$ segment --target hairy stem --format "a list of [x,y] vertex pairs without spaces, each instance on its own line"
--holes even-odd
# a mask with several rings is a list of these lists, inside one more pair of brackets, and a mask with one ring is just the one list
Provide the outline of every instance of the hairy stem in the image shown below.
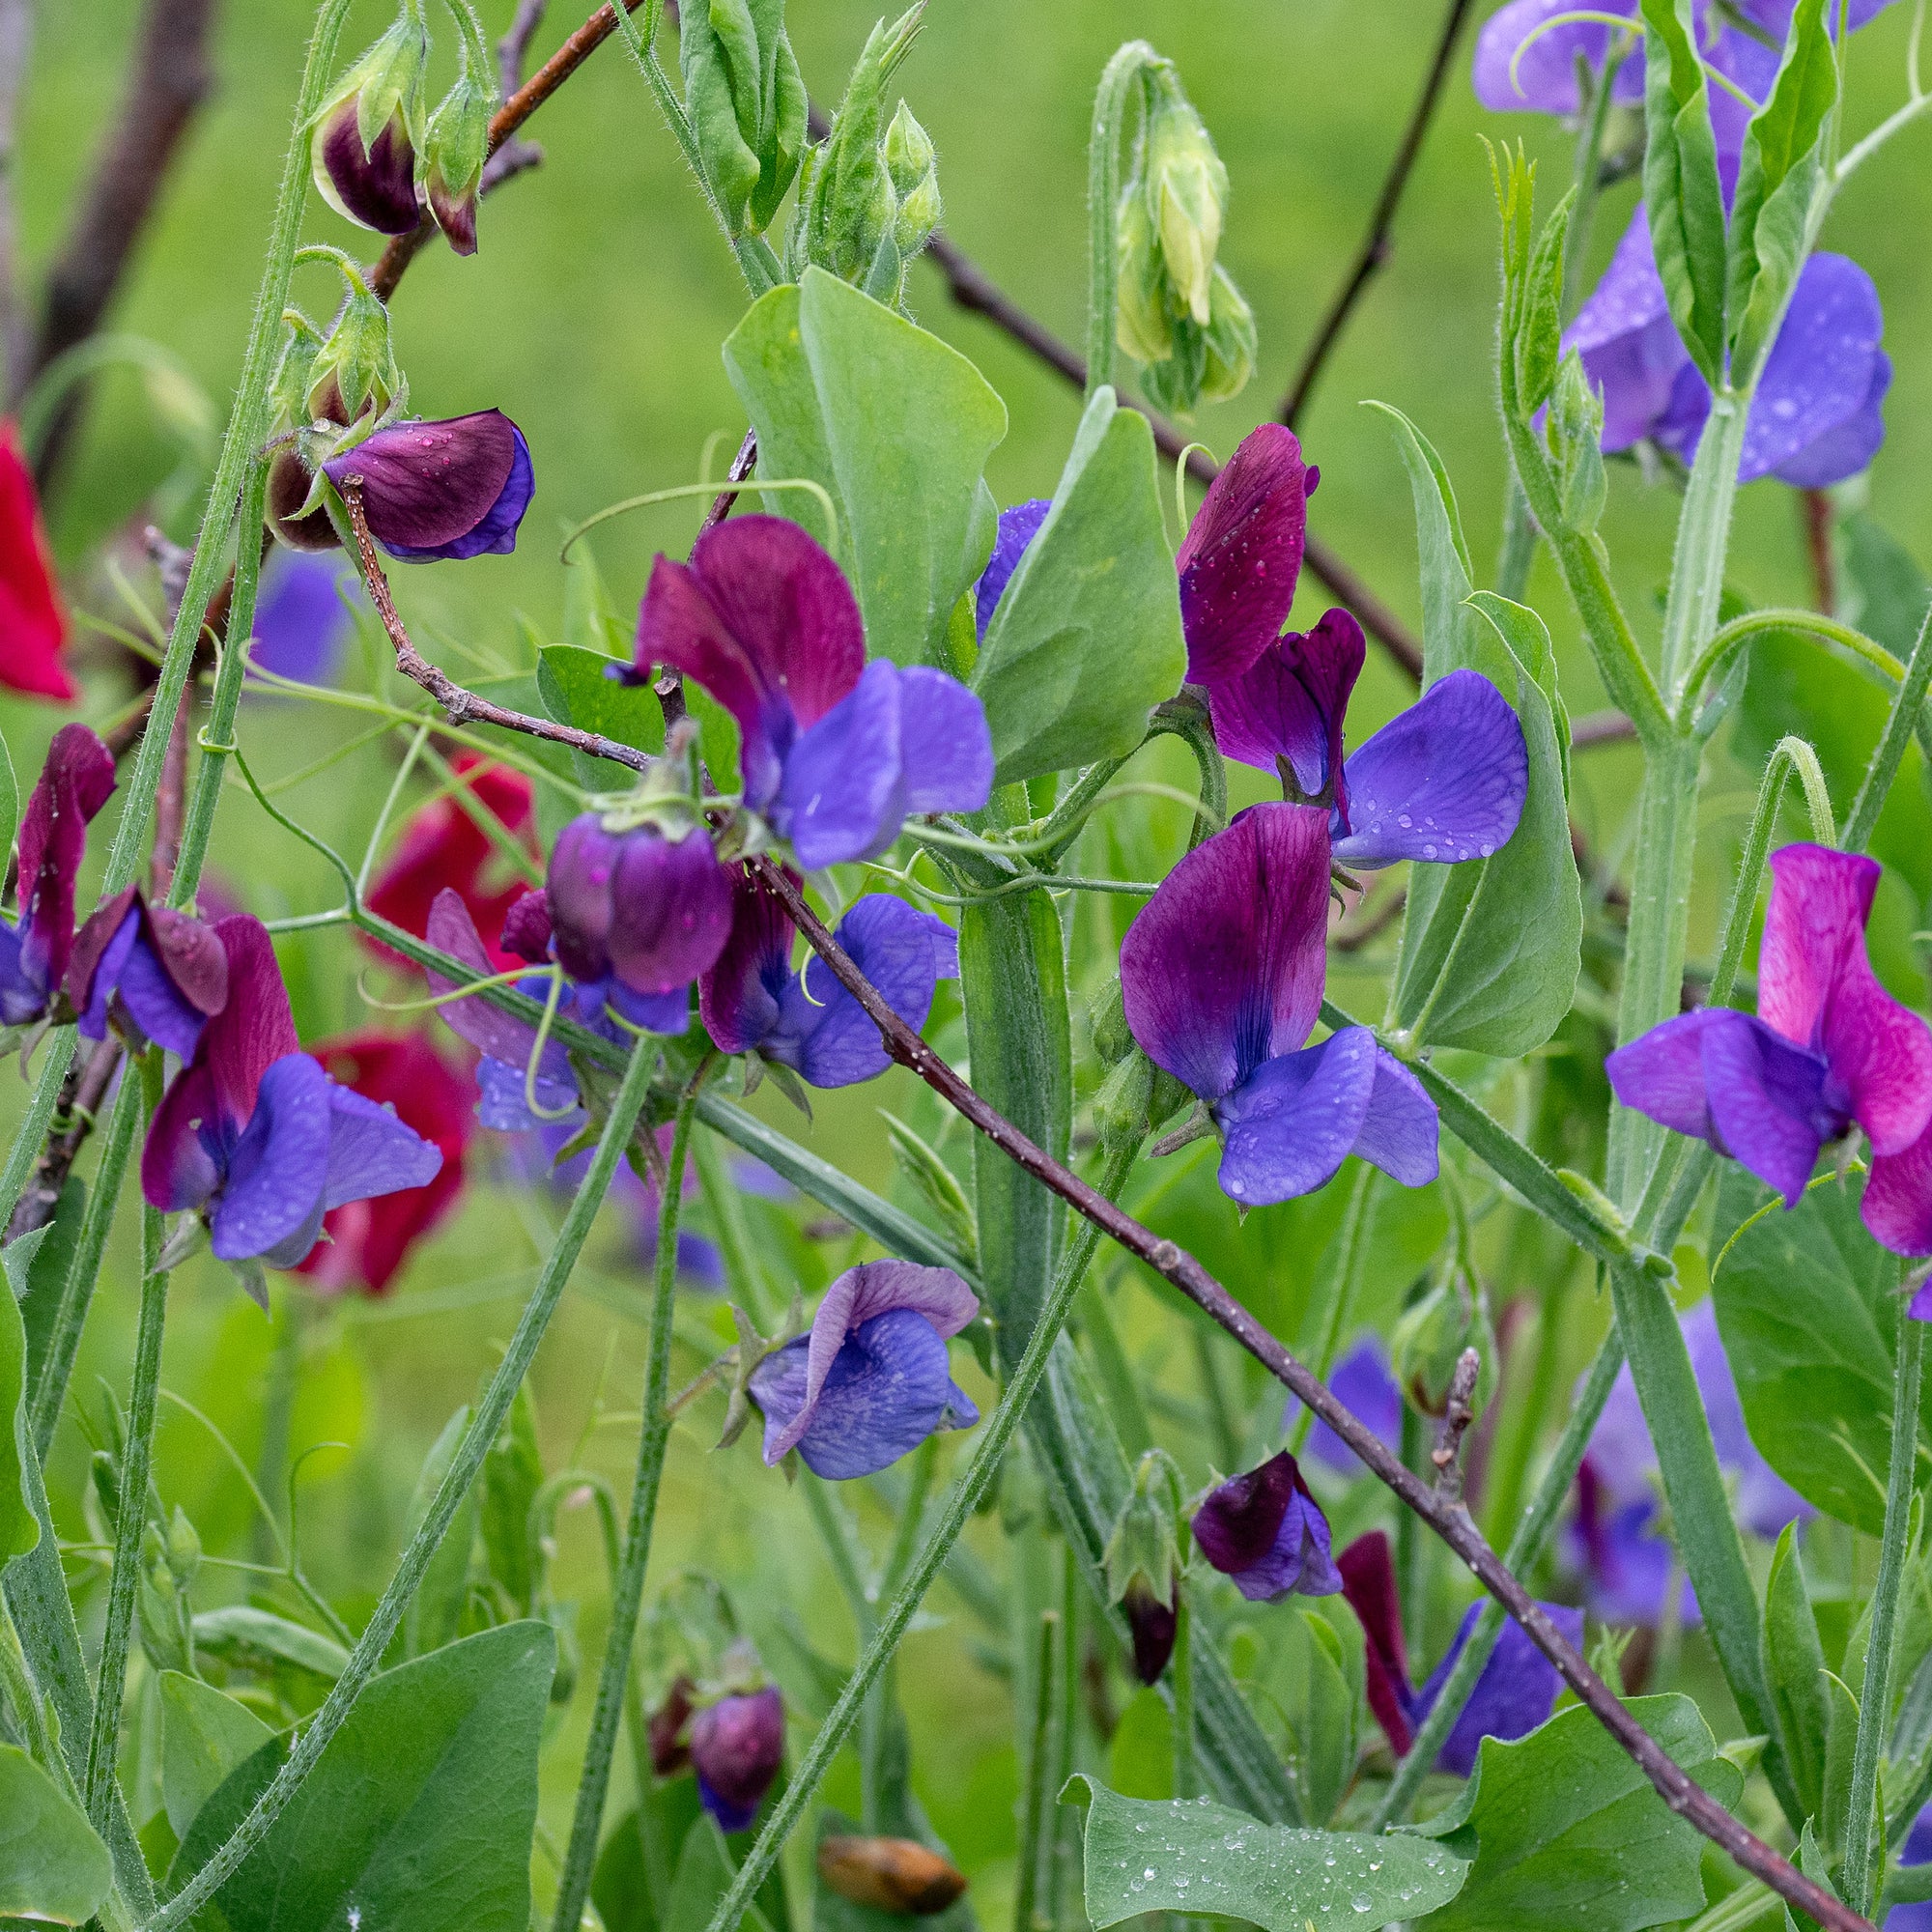
[[1132,89],[1147,70],[1161,63],[1145,40],[1125,43],[1107,63],[1095,93],[1089,148],[1088,237],[1089,254],[1088,349],[1084,386],[1087,396],[1114,383],[1118,310],[1119,252],[1117,229],[1120,189],[1120,151]]

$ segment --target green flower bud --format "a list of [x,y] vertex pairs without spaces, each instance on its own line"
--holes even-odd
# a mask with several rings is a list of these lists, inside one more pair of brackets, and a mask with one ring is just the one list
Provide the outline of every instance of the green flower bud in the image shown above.
[[1145,194],[1177,306],[1204,329],[1211,320],[1212,272],[1221,237],[1229,187],[1227,173],[1204,123],[1170,67],[1153,70],[1149,119],[1144,137]]
[[425,188],[430,207],[455,253],[468,256],[476,250],[476,203],[488,151],[490,123],[499,99],[493,70],[466,10],[459,10],[458,18],[465,23],[461,71],[457,80],[430,119],[424,153]]
[[806,140],[807,101],[802,78],[784,30],[783,0],[687,0],[680,16],[680,60],[688,113],[706,177],[734,237],[765,231],[797,174]]
[[1258,352],[1258,339],[1253,311],[1225,269],[1217,263],[1213,272],[1209,326],[1205,333],[1205,365],[1199,394],[1208,401],[1231,400],[1244,388],[1253,372]]
[[895,190],[903,199],[936,172],[936,151],[928,135],[913,115],[908,104],[902,99],[883,138],[882,156]]
[[1115,1519],[1103,1557],[1110,1602],[1122,1602],[1137,1578],[1150,1585],[1160,1600],[1171,1603],[1179,1562],[1177,1528],[1179,1484],[1173,1463],[1158,1449],[1145,1453],[1136,1471],[1134,1486]]
[[403,384],[394,355],[386,308],[357,275],[351,275],[348,298],[310,367],[307,415],[309,420],[327,419],[352,424],[367,412],[384,412]]
[[1117,227],[1119,257],[1116,334],[1120,347],[1136,360],[1150,366],[1166,361],[1174,354],[1174,333],[1166,306],[1165,277],[1144,192],[1138,184],[1131,184],[1121,199]]
[[1547,437],[1566,529],[1583,534],[1594,530],[1606,501],[1607,480],[1602,453],[1604,408],[1602,392],[1590,383],[1578,354],[1573,350],[1562,361],[1550,399],[1547,420]]
[[275,432],[307,425],[312,419],[309,397],[315,384],[314,368],[324,343],[321,333],[303,313],[292,309],[285,312],[284,321],[289,330],[271,384],[270,400]]
[[1150,1130],[1155,1068],[1143,1053],[1135,1050],[1111,1069],[1093,1102],[1095,1128],[1103,1150],[1138,1145]]
[[1485,1296],[1479,1289],[1472,1293],[1458,1271],[1439,1282],[1402,1315],[1391,1341],[1391,1357],[1396,1376],[1411,1403],[1425,1415],[1442,1416],[1456,1366],[1465,1348],[1476,1348],[1482,1364],[1474,1404],[1479,1414],[1494,1387],[1496,1346]]

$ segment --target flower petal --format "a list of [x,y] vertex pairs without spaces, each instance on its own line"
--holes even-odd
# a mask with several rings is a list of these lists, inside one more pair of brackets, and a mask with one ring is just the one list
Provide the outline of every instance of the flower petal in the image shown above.
[[612,882],[609,949],[612,972],[625,989],[648,997],[680,992],[715,962],[729,934],[732,915],[731,876],[719,862],[708,832],[701,826],[673,842],[647,826],[624,837]]
[[87,827],[115,788],[114,758],[98,737],[83,724],[65,725],[55,735],[20,820],[18,838],[18,896],[23,967],[46,994],[60,985],[65,974],[72,939],[75,879],[85,848]]
[[1328,887],[1328,814],[1319,807],[1266,804],[1251,808],[1179,862],[1132,923],[1122,945],[1122,982],[1126,1019],[1134,1037],[1151,1058],[1203,1097],[1216,1099],[1232,1091],[1263,1062],[1300,1047],[1318,1016],[1324,977]]
[[509,418],[495,409],[453,419],[399,422],[322,464],[338,490],[359,480],[370,532],[385,549],[413,554],[412,560],[441,554],[476,530],[503,496],[517,464],[521,438]]
[[1218,1177],[1223,1191],[1244,1208],[1270,1205],[1314,1191],[1327,1182],[1356,1144],[1366,1120],[1377,1077],[1378,1048],[1372,1031],[1358,1026],[1339,1032],[1318,1045],[1267,1061],[1214,1110],[1226,1137]]
[[427,1185],[436,1179],[444,1162],[440,1150],[400,1120],[392,1108],[331,1080],[327,1095],[330,1119],[324,1208]]
[[405,563],[469,559],[481,554],[507,554],[514,552],[518,530],[534,493],[533,466],[526,438],[514,423],[509,424],[513,444],[510,471],[500,491],[472,527],[449,541],[425,547],[395,541],[384,541],[383,546],[390,555]]
[[868,663],[853,690],[817,722],[800,733],[785,758],[774,821],[807,871],[873,856],[889,847],[903,821],[900,672],[887,660]]
[[1310,1494],[1293,1457],[1286,1449],[1256,1469],[1225,1481],[1208,1493],[1193,1517],[1191,1526],[1196,1543],[1212,1567],[1231,1577],[1243,1596],[1252,1601],[1272,1601],[1290,1593],[1333,1594],[1343,1585],[1330,1554],[1329,1524]]
[[[1328,1379],[1331,1392],[1390,1450],[1399,1448],[1403,1398],[1391,1372],[1386,1350],[1378,1337],[1371,1333],[1339,1360]],[[1306,1452],[1339,1474],[1351,1479],[1365,1473],[1365,1464],[1326,1422],[1317,1418],[1308,1437]],[[1291,1430],[1302,1406],[1297,1398],[1290,1396],[1285,1403],[1283,1432]]]
[[1602,445],[1605,452],[1621,451],[1653,432],[1670,411],[1681,373],[1694,368],[1670,317],[1667,295],[1656,267],[1646,213],[1638,206],[1620,240],[1605,272],[1565,333],[1562,346],[1579,352],[1588,378],[1604,396],[1605,417]]
[[[1932,1126],[1915,1142],[1897,1152],[1874,1156],[1861,1205],[1861,1214],[1871,1236],[1891,1252],[1915,1258],[1932,1255]],[[1912,1312],[1920,1314],[1916,1298]]]
[[1398,1758],[1406,1754],[1414,1737],[1406,1711],[1412,1696],[1392,1555],[1386,1531],[1373,1530],[1357,1538],[1335,1559],[1344,1594],[1363,1631],[1367,1702]]
[[358,96],[352,94],[322,121],[314,135],[312,170],[318,191],[335,211],[356,224],[385,235],[404,235],[415,229],[419,218],[415,187],[415,156],[399,110],[383,126],[371,147],[365,149],[358,129]]
[[1415,1073],[1378,1045],[1375,1077],[1368,1109],[1352,1151],[1406,1186],[1422,1187],[1435,1179],[1439,1169],[1439,1123],[1437,1111]]
[[[522,1069],[535,1044],[535,1029],[493,1005],[479,994],[449,1002],[437,1009],[453,1033],[486,1056]],[[426,936],[430,945],[470,967],[480,977],[490,977],[495,969],[483,948],[469,909],[456,890],[445,889],[438,895],[429,912]],[[547,1042],[545,1070],[563,1075],[562,1053],[554,1042]],[[432,995],[453,992],[457,983],[432,971],[426,975]]]
[[[1857,419],[1876,415],[1872,393],[1882,358],[1883,319],[1876,286],[1866,271],[1845,255],[1819,253],[1804,261],[1776,338],[1765,361],[1747,422],[1739,473],[1744,482],[1801,463],[1810,447]],[[1824,478],[1832,483],[1857,472],[1854,468]]]
[[228,954],[228,999],[221,1012],[209,1020],[198,1054],[213,1075],[217,1108],[225,1130],[238,1132],[255,1112],[258,1085],[269,1067],[300,1050],[281,973],[267,927],[251,915],[238,914],[219,920],[214,929]]
[[990,796],[994,768],[990,730],[979,696],[951,675],[928,667],[913,666],[899,671],[899,747],[903,815],[983,810]]
[[79,694],[62,660],[67,635],[66,621],[50,560],[32,474],[22,459],[12,419],[0,421],[0,687],[71,704]]
[[975,588],[977,640],[982,645],[994,611],[1023,555],[1051,510],[1051,499],[1035,497],[1000,512],[996,538],[990,557]]
[[202,1207],[221,1183],[221,1169],[210,1148],[220,1146],[213,1078],[203,1061],[197,1060],[182,1070],[169,1085],[152,1121],[142,1152],[141,1175],[143,1196],[149,1205],[165,1213]]
[[779,1022],[780,1001],[791,978],[790,959],[794,931],[790,918],[775,895],[742,866],[732,871],[732,924],[721,955],[699,980],[699,1016],[714,1044],[723,1052],[736,1055],[761,1047]]
[[690,1757],[697,1776],[702,1800],[724,1833],[747,1830],[782,1764],[784,1746],[784,1715],[781,1692],[770,1686],[750,1694],[726,1696],[699,1711],[691,1725]]
[[[1437,1768],[1464,1777],[1473,1772],[1481,1740],[1490,1736],[1505,1742],[1523,1737],[1547,1720],[1562,1684],[1560,1674],[1518,1623],[1508,1618],[1468,1701],[1453,1727],[1436,1761]],[[1451,1646],[1413,1701],[1413,1719],[1419,1724],[1427,1719],[1473,1629],[1483,1605],[1473,1603],[1466,1610]],[[1540,1606],[1573,1647],[1580,1647],[1583,1637],[1584,1612],[1568,1606],[1541,1603]]]
[[1347,832],[1333,841],[1335,858],[1349,867],[1378,867],[1405,859],[1445,864],[1488,857],[1507,842],[1517,827],[1528,784],[1527,755],[1522,731],[1514,711],[1490,680],[1464,668],[1440,678],[1418,701],[1372,737],[1348,759]]
[[[1518,51],[1546,21],[1579,11],[1567,0],[1510,0],[1486,21],[1478,40],[1474,64],[1474,88],[1481,104],[1494,111],[1533,111],[1568,117],[1580,112],[1577,70],[1578,55],[1599,71],[1606,56],[1611,29],[1594,20],[1569,22],[1539,35],[1517,61]],[[1628,98],[1628,76],[1634,67],[1640,86],[1643,59],[1640,47],[1620,66],[1617,80],[1620,97]],[[1613,0],[1593,11],[1636,14],[1635,0]]]
[[1208,687],[1214,739],[1224,755],[1274,775],[1280,758],[1288,758],[1297,787],[1308,799],[1321,798],[1342,777],[1345,710],[1365,657],[1365,640],[1359,625],[1349,611],[1332,608],[1310,633],[1286,635],[1264,649],[1244,672]]
[[331,681],[353,621],[344,589],[355,582],[340,556],[305,554],[279,548],[266,574],[249,650],[250,665],[299,682],[326,685]]
[[329,1082],[317,1062],[299,1051],[290,1051],[261,1072],[250,1117],[230,1156],[227,1176],[211,1215],[213,1252],[224,1262],[263,1257],[312,1224],[319,1231],[329,1161],[330,1131]]

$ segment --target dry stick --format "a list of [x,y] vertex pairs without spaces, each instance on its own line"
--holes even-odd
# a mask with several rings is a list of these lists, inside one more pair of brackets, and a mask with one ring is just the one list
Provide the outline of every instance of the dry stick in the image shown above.
[[0,394],[14,394],[21,385],[26,348],[18,305],[17,220],[13,185],[15,167],[18,105],[30,55],[33,22],[33,0],[0,0]]
[[1335,297],[1307,352],[1299,371],[1279,411],[1279,421],[1295,428],[1316,384],[1360,298],[1391,255],[1393,220],[1437,105],[1462,27],[1470,11],[1470,0],[1449,0],[1433,60],[1380,191],[1350,274]]
[[1812,574],[1814,607],[1827,617],[1836,615],[1836,561],[1833,551],[1833,505],[1828,490],[1807,487],[1797,494],[1804,529],[1807,553]]

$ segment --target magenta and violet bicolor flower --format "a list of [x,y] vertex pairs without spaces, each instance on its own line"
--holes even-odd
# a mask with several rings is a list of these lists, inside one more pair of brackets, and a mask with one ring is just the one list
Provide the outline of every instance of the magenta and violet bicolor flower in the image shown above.
[[696,1776],[700,1800],[724,1833],[737,1833],[749,1828],[782,1763],[784,1745],[784,1711],[780,1690],[770,1686],[752,1693],[726,1696],[697,1712],[691,1724],[689,1755]]
[[766,1356],[751,1374],[750,1393],[764,1417],[763,1461],[774,1467],[794,1448],[813,1473],[830,1480],[855,1479],[883,1469],[938,1431],[972,1427],[980,1420],[976,1405],[951,1378],[947,1345],[980,1311],[974,1293],[951,1270],[892,1260],[861,1264],[835,1280],[814,1315],[810,1331]]
[[83,1037],[103,1039],[111,1018],[139,1042],[153,1041],[185,1061],[193,1056],[208,1019],[224,1009],[228,995],[228,955],[213,927],[185,913],[149,904],[138,888],[129,887],[98,909],[77,932],[65,980],[66,993]]
[[[1391,1451],[1399,1451],[1404,1398],[1391,1371],[1387,1350],[1379,1337],[1371,1333],[1337,1362],[1327,1380],[1334,1396]],[[1317,1416],[1307,1440],[1306,1454],[1343,1478],[1351,1479],[1367,1473],[1364,1463],[1327,1423]],[[1298,1398],[1290,1395],[1285,1404],[1282,1424],[1284,1434],[1292,1430],[1302,1408]]]
[[[1825,1145],[1858,1126],[1870,1141],[1872,1158],[1861,1208],[1866,1228],[1882,1245],[1906,1256],[1932,1255],[1932,1030],[1883,989],[1869,965],[1863,933],[1882,868],[1874,860],[1811,844],[1793,844],[1771,856],[1773,880],[1760,952],[1757,1016],[1721,1007],[1681,1014],[1609,1055],[1605,1068],[1622,1104],[1729,1155],[1795,1207]],[[1922,1290],[1912,1312],[1932,1317],[1932,1296]]]
[[1224,1481],[1207,1494],[1192,1517],[1191,1529],[1196,1544],[1212,1568],[1230,1577],[1244,1598],[1271,1603],[1290,1594],[1329,1595],[1343,1587],[1332,1558],[1329,1525],[1291,1453],[1284,1449],[1259,1467]]
[[1437,1112],[1412,1072],[1379,1046],[1369,1028],[1348,1028],[1307,1048],[1322,996],[1329,887],[1329,812],[1307,805],[1265,804],[1251,808],[1179,862],[1130,925],[1120,953],[1124,1011],[1132,1036],[1151,1058],[1206,1102],[1225,1140],[1218,1177],[1224,1192],[1243,1207],[1264,1206],[1323,1186],[1352,1151],[1410,1187],[1427,1184],[1437,1173]]
[[329,1208],[427,1184],[440,1170],[443,1155],[389,1110],[331,1080],[300,1047],[268,930],[252,916],[236,914],[214,926],[227,959],[227,1002],[204,1026],[193,1057],[170,1084],[153,1120],[142,1157],[142,1186],[148,1204],[164,1212],[197,1210],[206,1221],[213,1253],[222,1261],[292,1267],[312,1249]]
[[322,469],[339,492],[352,480],[359,483],[370,534],[383,550],[400,562],[423,562],[510,553],[535,487],[528,446],[520,428],[495,409],[451,419],[396,422],[323,462]]
[[641,606],[633,678],[646,680],[660,664],[689,675],[733,717],[738,726],[745,807],[766,818],[807,870],[875,856],[890,847],[908,815],[980,810],[990,794],[994,767],[989,730],[979,698],[955,679],[932,668],[867,661],[860,608],[838,565],[804,529],[782,518],[748,514],[700,535],[687,565],[659,554]]
[[[1411,1685],[1393,1562],[1386,1533],[1377,1529],[1355,1540],[1337,1558],[1342,1588],[1363,1630],[1367,1701],[1397,1758],[1406,1755],[1455,1666],[1481,1612],[1481,1603],[1469,1605],[1445,1655],[1419,1690]],[[1547,1720],[1562,1686],[1559,1673],[1514,1620],[1505,1621],[1495,1647],[1438,1754],[1435,1768],[1464,1778],[1472,1773],[1483,1737],[1508,1742],[1525,1736]],[[1579,1609],[1545,1603],[1539,1605],[1573,1646],[1581,1645],[1584,1620]]]
[[[1672,1573],[1681,1582],[1680,1621],[1697,1623],[1698,1606],[1667,1536],[1662,1533],[1657,1456],[1627,1366],[1613,1387],[1577,1472],[1577,1513],[1568,1530],[1571,1551],[1584,1577],[1589,1609],[1605,1623],[1655,1625],[1661,1621]],[[1750,1438],[1711,1300],[1705,1300],[1679,1319],[1720,1465],[1732,1483],[1739,1524],[1760,1539],[1774,1541],[1790,1521],[1808,1520],[1813,1508],[1771,1468]]]
[[56,733],[21,818],[18,837],[18,914],[13,924],[0,919],[0,1025],[25,1026],[44,1018],[64,981],[74,938],[75,879],[85,848],[87,827],[115,789],[114,758],[98,737],[84,725],[71,723]]
[[[790,967],[795,928],[778,897],[742,867],[735,872],[730,935],[715,963],[700,980],[700,1016],[713,1042],[725,1054],[756,1052],[764,1059],[791,1068],[812,1087],[837,1088],[876,1078],[890,1064],[877,1027],[820,958],[809,958],[802,975]],[[843,917],[835,936],[898,1016],[917,1032],[927,1019],[938,980],[958,977],[957,934],[945,922],[886,895],[862,897]]]

